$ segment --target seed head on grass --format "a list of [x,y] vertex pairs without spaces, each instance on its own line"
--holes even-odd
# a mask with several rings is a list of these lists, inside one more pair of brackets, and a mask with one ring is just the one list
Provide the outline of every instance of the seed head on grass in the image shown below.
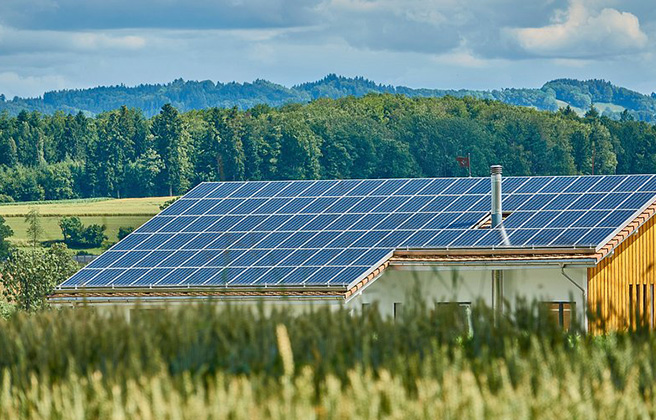
[[276,328],[276,333],[279,352],[282,359],[283,364],[284,374],[287,377],[292,377],[294,373],[294,365],[292,348],[287,329],[284,324],[279,324]]

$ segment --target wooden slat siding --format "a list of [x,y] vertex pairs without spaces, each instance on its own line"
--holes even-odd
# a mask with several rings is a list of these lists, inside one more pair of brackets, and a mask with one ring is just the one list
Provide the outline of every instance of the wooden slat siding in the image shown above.
[[[589,307],[594,313],[599,305],[601,309],[600,316],[608,328],[615,329],[626,329],[629,325],[631,318],[629,308],[638,309],[640,318],[646,322],[651,318],[651,305],[650,286],[656,283],[656,217],[650,217],[637,231],[630,235],[626,234],[626,239],[614,249],[614,253],[601,260],[597,266],[588,269],[588,301]],[[590,325],[592,331],[598,331],[602,323]],[[629,298],[629,286],[633,288]]]

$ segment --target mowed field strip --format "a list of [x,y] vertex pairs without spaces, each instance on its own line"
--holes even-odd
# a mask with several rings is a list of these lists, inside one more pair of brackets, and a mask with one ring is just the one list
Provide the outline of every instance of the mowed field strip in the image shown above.
[[[119,227],[138,227],[160,212],[160,206],[173,197],[148,197],[146,198],[110,199],[66,200],[37,203],[11,203],[0,205],[0,216],[4,217],[7,224],[14,230],[14,235],[9,239],[20,247],[28,243],[27,226],[24,220],[25,215],[33,208],[39,211],[44,232],[40,240],[47,241],[62,240],[63,236],[58,221],[63,217],[78,216],[84,225],[97,224],[107,226],[105,233],[109,241],[116,242]],[[100,249],[88,249],[89,252],[99,253]]]

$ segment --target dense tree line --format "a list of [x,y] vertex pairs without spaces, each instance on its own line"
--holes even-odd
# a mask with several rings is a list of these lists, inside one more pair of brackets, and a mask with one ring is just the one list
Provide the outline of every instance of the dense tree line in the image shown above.
[[621,107],[626,108],[635,119],[656,123],[656,92],[650,96],[613,85],[609,82],[601,80],[586,80],[560,79],[548,82],[539,89],[517,88],[484,91],[480,90],[416,89],[403,86],[381,85],[361,77],[347,78],[331,74],[318,81],[287,87],[264,80],[257,80],[251,83],[216,83],[212,81],[185,81],[181,79],[165,84],[144,84],[132,87],[122,85],[47,92],[40,98],[15,98],[8,100],[0,94],[0,111],[6,110],[12,115],[17,115],[21,110],[36,111],[51,114],[57,111],[72,113],[82,111],[89,116],[116,109],[123,105],[141,110],[147,118],[157,115],[163,105],[169,103],[182,112],[212,107],[249,109],[259,104],[266,104],[270,106],[280,106],[291,103],[306,103],[319,98],[329,98],[336,99],[347,96],[359,97],[372,93],[402,94],[409,97],[440,97],[449,96],[496,100],[514,105],[533,107],[542,110],[556,111],[567,103],[580,110],[587,110],[593,103],[605,103],[614,105],[604,111],[609,118],[620,119]]
[[80,113],[73,115],[60,112],[50,116],[22,111],[18,116],[0,115],[0,197],[3,201],[58,199],[101,196],[123,197],[180,194],[201,181],[249,179],[253,180],[438,176],[464,176],[466,171],[456,163],[456,156],[471,153],[473,175],[486,175],[490,164],[501,163],[509,175],[656,173],[656,127],[635,120],[626,112],[618,122],[601,115],[592,108],[584,118],[567,109],[554,113],[506,105],[496,101],[467,98],[410,98],[401,95],[371,94],[361,98],[321,99],[306,105],[295,104],[276,108],[260,105],[247,110],[212,108],[182,113],[167,103],[154,118],[146,118],[141,111],[124,107],[89,118]]

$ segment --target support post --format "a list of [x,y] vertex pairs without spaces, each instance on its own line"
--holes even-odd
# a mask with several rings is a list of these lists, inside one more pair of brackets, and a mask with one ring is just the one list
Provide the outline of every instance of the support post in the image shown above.
[[492,297],[493,309],[495,316],[495,321],[499,319],[503,313],[504,298],[503,287],[503,270],[492,270]]

